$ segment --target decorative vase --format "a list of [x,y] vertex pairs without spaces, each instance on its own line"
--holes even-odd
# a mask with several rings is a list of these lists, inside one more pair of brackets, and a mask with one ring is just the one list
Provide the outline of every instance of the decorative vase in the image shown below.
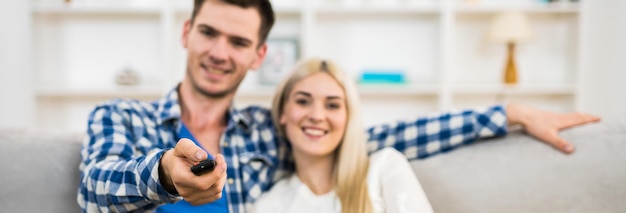
[[115,80],[116,84],[121,85],[127,86],[130,85],[134,85],[138,84],[139,80],[139,74],[134,70],[130,68],[126,68],[122,70],[115,76]]

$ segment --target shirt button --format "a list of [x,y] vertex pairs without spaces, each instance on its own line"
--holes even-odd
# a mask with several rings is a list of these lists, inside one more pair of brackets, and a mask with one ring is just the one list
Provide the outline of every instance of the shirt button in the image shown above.
[[224,147],[228,147],[230,145],[226,142],[224,142],[223,145]]
[[228,183],[229,184],[233,184],[234,182],[235,181],[231,178],[229,178],[227,179]]

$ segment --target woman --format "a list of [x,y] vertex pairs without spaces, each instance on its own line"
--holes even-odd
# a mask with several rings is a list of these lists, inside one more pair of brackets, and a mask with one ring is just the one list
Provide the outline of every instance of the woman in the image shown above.
[[291,75],[281,84],[273,101],[272,114],[279,134],[287,139],[290,143],[296,168],[295,173],[281,180],[266,194],[259,199],[253,208],[253,212],[432,212],[432,209],[406,158],[394,149],[389,148],[376,152],[368,159],[366,147],[366,139],[359,118],[357,91],[350,79],[331,62],[317,59],[311,59],[299,63]]

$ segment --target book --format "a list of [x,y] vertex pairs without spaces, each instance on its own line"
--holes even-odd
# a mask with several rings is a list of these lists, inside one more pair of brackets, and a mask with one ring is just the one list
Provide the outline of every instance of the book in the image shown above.
[[359,83],[364,84],[381,83],[402,84],[406,83],[406,80],[404,72],[396,70],[367,70],[363,71],[359,77]]

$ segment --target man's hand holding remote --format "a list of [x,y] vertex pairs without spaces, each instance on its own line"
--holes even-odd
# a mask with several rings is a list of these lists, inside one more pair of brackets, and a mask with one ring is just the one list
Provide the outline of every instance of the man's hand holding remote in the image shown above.
[[177,193],[181,196],[188,202],[193,205],[199,205],[209,203],[221,198],[226,178],[226,164],[223,156],[219,153],[215,158],[215,169],[212,171],[202,172],[198,175],[194,174],[190,168],[208,158],[208,154],[203,149],[199,147],[192,141],[188,139],[180,139],[174,149],[166,151],[162,156],[159,169],[160,183],[171,193]]

